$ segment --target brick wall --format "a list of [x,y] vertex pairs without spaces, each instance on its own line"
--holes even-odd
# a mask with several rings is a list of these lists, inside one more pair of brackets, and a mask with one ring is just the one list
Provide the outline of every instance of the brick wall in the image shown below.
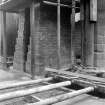
[[[44,72],[43,71],[45,66],[53,68],[57,68],[57,63],[58,65],[57,59],[58,61],[57,48],[57,8],[53,6],[43,5],[40,6],[42,7],[37,7],[41,10],[36,12],[40,12],[40,16],[39,17],[35,16],[36,22],[35,24],[39,24],[37,29],[37,32],[35,32],[33,38],[37,38],[38,39],[34,39],[35,45],[35,50],[34,48],[35,56],[34,54],[35,62],[35,67],[37,71],[35,73],[39,75]],[[70,39],[71,41],[70,32],[70,10],[66,8],[61,8],[61,62],[62,67],[69,66],[70,64]],[[76,25],[76,29],[73,38],[73,43],[74,55],[81,55],[81,41],[80,26],[80,22],[77,22]],[[22,41],[21,44],[23,43],[24,19],[24,15],[23,17],[21,13],[21,15],[19,23],[19,27],[22,27],[20,28],[19,28],[17,41]],[[31,47],[29,44],[28,49],[27,58],[26,67],[26,71],[30,73],[31,67]],[[17,64],[16,66],[19,67],[22,67],[22,63],[21,62],[21,66],[18,65],[19,63],[17,63],[18,58],[17,59],[16,56],[18,57],[19,54],[19,51],[21,50],[21,54],[23,49],[18,50],[16,49],[14,58],[16,58],[14,61],[14,64]],[[16,48],[20,48],[19,47],[19,43],[17,42]],[[20,39],[20,35],[22,35],[21,37]],[[19,68],[17,69],[21,69],[23,68]],[[23,57],[22,55],[21,59]],[[22,48],[22,46],[20,47]],[[39,23],[38,22],[39,20]]]
[[[40,43],[43,45],[44,54],[46,66],[55,67],[57,67],[57,18],[56,14],[57,14],[56,10],[57,8],[53,6],[48,6],[44,5],[46,6],[42,7],[42,13],[41,18],[42,16],[41,26],[42,30],[44,29],[43,33],[42,31],[42,35],[41,37],[42,39]],[[67,8],[61,8],[61,63],[62,67],[64,67],[70,65],[70,49],[71,51],[70,46],[70,10]],[[80,27],[80,23],[78,23],[80,22],[76,23],[76,28],[75,33],[73,37],[73,43],[74,55],[77,56],[75,55],[80,55],[81,53],[81,42]]]
[[[41,5],[40,14],[40,22],[39,37],[38,41],[39,40],[37,44],[38,44],[38,50],[37,48],[38,55],[35,55],[37,59],[36,60],[37,65],[35,63],[35,65],[40,67],[40,65],[43,69],[43,64],[48,67],[55,68],[57,68],[58,61],[57,48],[57,8],[53,6],[43,5]],[[66,8],[61,8],[61,62],[62,68],[70,65],[70,10]],[[80,22],[76,23],[76,28],[75,33],[73,37],[73,43],[74,55],[80,55],[81,53],[81,43],[80,26]],[[28,59],[27,64],[27,68],[26,66],[28,73],[30,69],[31,60],[30,62],[29,59],[31,59],[30,54],[31,54],[30,49],[30,45],[29,47],[28,55],[27,57]],[[38,67],[37,70],[39,69]]]

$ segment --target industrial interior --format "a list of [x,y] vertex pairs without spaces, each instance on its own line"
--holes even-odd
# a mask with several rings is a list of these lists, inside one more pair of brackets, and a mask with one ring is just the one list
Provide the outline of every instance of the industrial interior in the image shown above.
[[0,0],[0,105],[89,105],[105,105],[105,0]]

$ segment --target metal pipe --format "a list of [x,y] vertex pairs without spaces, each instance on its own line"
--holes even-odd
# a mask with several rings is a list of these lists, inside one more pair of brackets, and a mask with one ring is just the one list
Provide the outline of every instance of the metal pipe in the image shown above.
[[53,78],[54,77],[50,77],[48,78],[41,79],[35,80],[30,80],[16,83],[8,84],[6,84],[2,86],[0,86],[0,90],[12,88],[20,87],[21,86],[30,85],[42,82],[46,82],[52,80]]
[[53,97],[52,97],[48,99],[43,100],[39,102],[31,104],[25,104],[28,105],[48,105],[57,103],[68,99],[71,98],[75,97],[79,95],[84,94],[89,92],[94,91],[94,87],[90,87],[76,91],[65,94]]
[[[57,3],[47,1],[43,1],[43,3],[54,6],[57,6],[59,4]],[[72,6],[70,5],[68,5],[60,3],[60,6],[63,7],[72,8]],[[78,8],[80,7],[76,7],[74,8]]]
[[[59,4],[57,3],[47,1],[43,1],[43,3],[50,5],[57,6]],[[71,8],[71,6],[63,4],[60,3],[59,5],[63,7],[66,7]]]
[[22,97],[28,95],[29,95],[40,92],[53,89],[58,88],[62,86],[66,86],[71,85],[71,82],[69,81],[65,81],[67,82],[63,82],[49,85],[45,86],[43,86],[35,88],[31,88],[24,90],[20,90],[12,92],[4,93],[5,94],[0,94],[0,101],[3,101],[8,100],[14,98]]

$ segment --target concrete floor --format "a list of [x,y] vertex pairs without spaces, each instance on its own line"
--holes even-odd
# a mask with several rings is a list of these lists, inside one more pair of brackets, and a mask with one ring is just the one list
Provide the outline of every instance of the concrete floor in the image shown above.
[[[56,104],[53,105],[105,105],[105,99],[101,99],[97,97],[92,96],[85,94],[84,95],[78,96],[74,98],[61,102],[60,102]],[[4,85],[5,84],[13,83],[14,82],[18,82],[24,80],[22,81],[27,80],[31,79],[30,78],[30,75],[24,74],[26,73],[22,73],[15,71],[6,71],[0,70],[0,86]],[[52,91],[45,92],[38,94],[35,95],[39,97],[42,99],[43,99],[53,96],[57,94],[58,95],[64,93],[64,91],[56,90],[50,90]],[[12,104],[8,103],[10,104],[4,103],[0,103],[0,105],[24,105],[25,103],[24,101],[19,101],[17,102],[12,103],[14,104],[10,103]],[[20,99],[22,100],[22,98]]]

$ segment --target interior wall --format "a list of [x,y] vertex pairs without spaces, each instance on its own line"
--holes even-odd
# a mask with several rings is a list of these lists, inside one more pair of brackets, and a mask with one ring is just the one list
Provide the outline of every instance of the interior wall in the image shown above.
[[[41,8],[41,29],[42,33],[41,36],[41,40],[40,44],[41,43],[43,47],[43,51],[45,59],[45,63],[47,63],[44,65],[51,67],[56,68],[58,63],[57,64],[58,59],[57,50],[57,8],[58,7],[54,6],[43,5]],[[66,66],[66,65],[70,64],[70,10],[66,8],[61,8],[61,62],[62,67]]]

